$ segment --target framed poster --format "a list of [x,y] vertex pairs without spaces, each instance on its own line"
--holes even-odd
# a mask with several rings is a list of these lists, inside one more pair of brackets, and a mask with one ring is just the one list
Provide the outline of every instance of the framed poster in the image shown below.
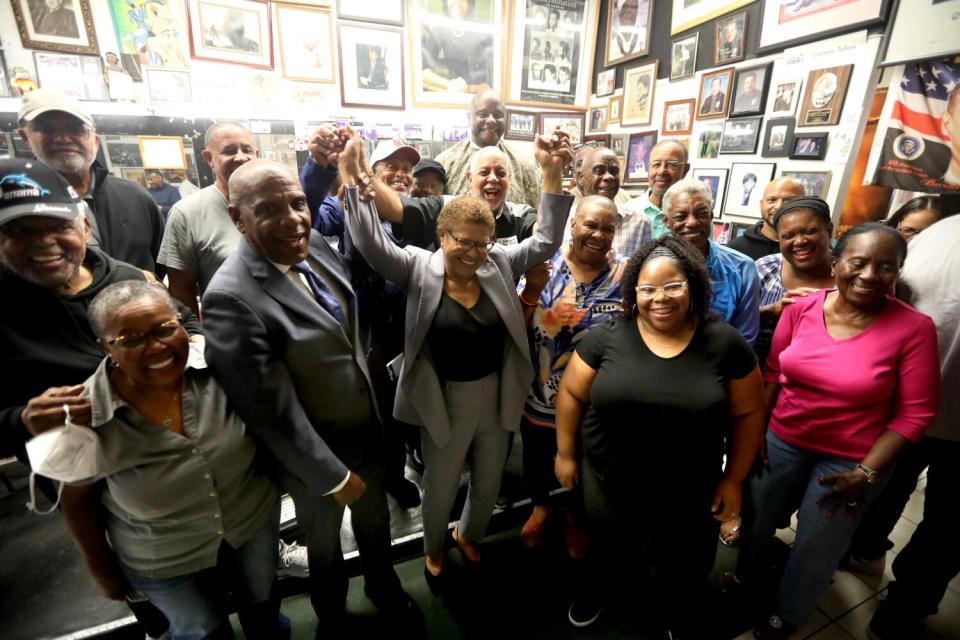
[[839,121],[847,88],[854,65],[845,66],[824,68],[810,71],[808,77],[800,115],[797,126],[836,125]]
[[826,200],[828,192],[832,172],[828,170],[826,171],[781,171],[781,177],[792,177],[797,179],[804,185],[805,195],[810,196],[816,196]]
[[725,121],[719,150],[720,154],[752,154],[756,151],[762,117],[730,118]]
[[658,66],[658,60],[648,64],[636,66],[625,70],[624,77],[623,107],[620,122],[622,126],[646,126],[651,125]]
[[599,8],[599,3],[583,0],[513,0],[510,5],[511,26],[510,41],[512,45],[508,61],[507,101],[513,103],[535,106],[587,108],[589,103]]
[[696,101],[692,98],[686,100],[668,101],[664,103],[664,107],[663,120],[661,129],[664,136],[689,135],[692,131]]
[[714,65],[728,64],[744,59],[746,51],[746,34],[748,17],[746,11],[742,11],[717,20],[715,26]]
[[760,219],[760,202],[767,185],[773,178],[776,167],[776,163],[733,163],[731,169],[724,205],[724,214],[729,214]]
[[272,27],[268,0],[187,0],[187,14],[190,31],[191,56],[196,59],[237,64],[266,69],[274,69]]
[[610,95],[612,95],[615,90],[615,69],[609,69],[599,73],[597,77],[597,83],[595,90],[597,97],[604,97]]
[[764,144],[761,153],[762,157],[787,157],[793,149],[793,139],[795,123],[795,119],[791,117],[786,118],[774,118],[768,119],[765,128]]
[[619,156],[623,158],[627,150],[629,136],[624,134],[619,135],[611,135],[610,148]]
[[622,106],[623,100],[622,96],[616,96],[610,98],[608,105],[608,124],[620,124],[622,113]]
[[[898,5],[895,17],[891,20],[893,27],[887,42],[887,48],[883,66],[933,58],[937,58],[960,53],[960,40],[957,36],[957,29],[960,22],[960,0],[942,0],[907,4],[902,2]],[[922,33],[923,37],[916,37]]]
[[344,106],[401,109],[405,107],[403,51],[403,32],[400,28],[341,22],[337,24],[339,49],[341,101]]
[[723,15],[753,2],[753,0],[678,0],[673,2],[673,9],[671,23],[671,36],[679,33]]
[[698,137],[696,153],[696,158],[709,159],[714,159],[718,157],[723,128],[723,122],[707,122],[698,125]]
[[143,70],[145,75],[149,100],[153,102],[178,103],[188,103],[193,101],[190,74],[186,71],[162,68],[155,68],[145,67]]
[[405,17],[404,10],[405,0],[365,0],[361,2],[342,0],[337,0],[337,15],[340,20],[352,20],[398,26],[403,26]]
[[142,159],[144,168],[167,169],[187,169],[186,158],[184,151],[183,136],[137,136],[137,141]]
[[671,65],[670,80],[677,80],[692,77],[695,71],[699,36],[699,32],[696,32],[691,35],[684,38],[673,40],[671,48]]
[[607,133],[600,134],[586,135],[584,138],[584,144],[596,147],[605,147],[609,148],[611,143],[611,135]]
[[604,66],[609,67],[645,55],[649,53],[652,22],[653,0],[610,0],[606,28],[606,42],[604,58]]
[[889,0],[809,0],[803,3],[792,0],[763,0],[761,27],[758,53],[763,53],[765,49],[782,48],[819,40],[882,23],[888,11]]
[[[189,68],[190,64],[187,19],[183,2],[170,2],[132,3],[127,0],[107,0],[109,6],[121,57],[128,56],[136,58],[138,66],[167,67],[182,69]],[[124,67],[129,64],[124,60]]]
[[772,117],[781,117],[794,116],[796,112],[796,107],[801,94],[802,82],[802,78],[798,76],[781,78],[773,78],[771,95],[773,99],[773,105],[769,115]]
[[746,115],[762,114],[766,105],[767,91],[772,63],[748,68],[737,69],[734,86],[733,99],[729,112],[730,117]]
[[591,108],[589,113],[590,115],[588,132],[601,132],[606,131],[607,127],[608,107],[606,106]]
[[311,82],[328,83],[335,82],[333,49],[330,45],[333,40],[333,25],[332,14],[329,9],[308,7],[299,5],[275,3],[275,10],[282,74],[285,79]]
[[828,138],[828,133],[824,132],[814,133],[795,134],[792,149],[790,154],[790,158],[795,159],[802,159],[821,160],[825,157]]
[[507,109],[504,138],[508,139],[533,141],[537,132],[538,115],[536,113],[519,111]]
[[542,135],[548,135],[558,127],[569,135],[571,146],[575,146],[583,143],[584,138],[585,118],[585,114],[572,112],[542,112],[538,114],[539,116],[539,130]]
[[10,0],[23,48],[68,53],[99,55],[99,51],[89,0],[72,0],[68,3],[61,0],[47,0],[41,3],[34,0]]
[[39,51],[33,51],[38,85],[42,88],[54,88],[78,100],[109,101],[101,59],[95,56],[85,56]]
[[697,112],[697,119],[700,120],[725,117],[728,111],[732,81],[735,70],[731,67],[716,71],[702,74],[698,102],[699,108]]
[[623,180],[624,184],[636,184],[644,182],[648,179],[648,166],[650,153],[658,138],[657,130],[630,134],[625,161]]
[[723,203],[728,175],[728,170],[723,168],[711,169],[700,168],[693,170],[692,177],[708,185],[712,193],[713,198],[713,213],[714,219],[718,219],[722,217]]

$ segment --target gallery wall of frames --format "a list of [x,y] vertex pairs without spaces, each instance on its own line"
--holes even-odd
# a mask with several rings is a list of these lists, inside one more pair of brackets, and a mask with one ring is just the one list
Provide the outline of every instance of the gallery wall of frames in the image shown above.
[[[768,180],[794,174],[838,211],[854,175],[863,176],[869,150],[859,144],[870,119],[870,105],[887,107],[873,98],[894,73],[882,71],[884,53],[891,64],[956,54],[960,46],[940,19],[923,46],[908,36],[897,39],[898,22],[916,24],[922,13],[949,9],[960,0],[920,0],[907,18],[896,16],[893,0],[466,0],[289,0],[65,0],[56,13],[35,0],[0,0],[0,114],[16,113],[19,95],[35,87],[56,87],[80,99],[107,127],[105,158],[115,173],[136,179],[164,143],[182,148],[182,171],[193,169],[199,119],[233,118],[249,122],[264,155],[294,167],[305,160],[305,137],[320,120],[350,123],[369,140],[402,136],[428,158],[469,135],[465,113],[472,93],[487,85],[499,90],[507,105],[506,137],[511,145],[528,146],[536,133],[561,125],[577,144],[607,144],[621,156],[624,188],[637,193],[645,189],[648,152],[659,138],[680,138],[689,148],[693,176],[708,182],[715,193],[717,234],[734,234],[759,217],[759,199]],[[145,140],[151,132],[126,131],[124,124],[140,116],[185,123],[178,144]],[[0,152],[23,153],[7,126]],[[889,191],[873,212],[856,214],[868,217],[886,213]]]

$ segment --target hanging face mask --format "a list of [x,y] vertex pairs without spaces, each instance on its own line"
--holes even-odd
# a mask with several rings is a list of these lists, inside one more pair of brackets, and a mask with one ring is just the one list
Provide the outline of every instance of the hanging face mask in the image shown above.
[[[44,514],[50,513],[57,508],[64,483],[79,483],[93,479],[97,476],[100,465],[100,448],[97,436],[93,429],[72,424],[69,407],[66,403],[63,407],[66,414],[65,425],[44,432],[25,443],[32,471],[30,481],[31,502],[27,506],[32,512]],[[36,509],[35,492],[35,475],[41,475],[60,482],[57,493],[57,501],[49,511],[41,512]]]

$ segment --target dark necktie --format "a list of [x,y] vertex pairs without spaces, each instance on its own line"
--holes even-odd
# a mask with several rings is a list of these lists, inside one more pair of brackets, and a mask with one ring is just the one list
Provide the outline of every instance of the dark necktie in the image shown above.
[[334,317],[342,326],[346,327],[346,321],[342,307],[336,297],[324,281],[312,270],[307,261],[303,261],[292,266],[292,270],[297,273],[301,274],[305,277],[317,303]]

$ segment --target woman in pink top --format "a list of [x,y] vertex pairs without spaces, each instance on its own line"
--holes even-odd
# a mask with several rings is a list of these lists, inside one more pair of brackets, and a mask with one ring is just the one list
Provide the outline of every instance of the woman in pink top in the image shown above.
[[736,571],[737,582],[759,582],[763,566],[769,566],[767,554],[777,523],[799,509],[796,539],[779,586],[773,613],[755,632],[756,638],[786,638],[811,615],[846,549],[867,505],[878,495],[900,450],[919,439],[936,414],[939,380],[937,337],[931,319],[885,293],[892,290],[906,254],[906,243],[893,229],[873,222],[852,228],[839,243],[834,264],[837,286],[798,300],[784,310],[773,339],[764,377],[771,412],[762,469],[751,481],[751,500],[744,510],[744,537]]

